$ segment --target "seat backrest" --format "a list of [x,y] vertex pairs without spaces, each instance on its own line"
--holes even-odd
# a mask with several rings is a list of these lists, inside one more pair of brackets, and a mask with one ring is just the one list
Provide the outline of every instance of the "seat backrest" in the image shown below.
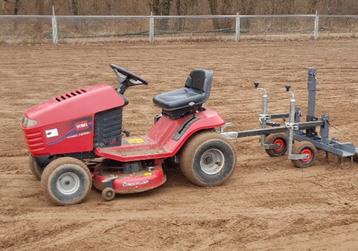
[[209,70],[203,69],[194,69],[190,74],[187,79],[185,85],[185,87],[198,91],[205,93],[206,99],[209,97],[210,93],[213,76],[213,72]]

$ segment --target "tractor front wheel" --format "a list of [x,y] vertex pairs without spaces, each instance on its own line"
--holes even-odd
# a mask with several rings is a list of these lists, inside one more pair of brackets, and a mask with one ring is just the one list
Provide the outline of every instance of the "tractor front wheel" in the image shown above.
[[194,184],[200,186],[213,186],[220,185],[226,181],[232,174],[236,163],[236,154],[229,142],[219,134],[212,132],[203,132],[196,135],[187,142],[180,155],[179,165],[182,172],[187,179]]
[[42,173],[44,169],[44,168],[40,166],[37,162],[35,158],[30,155],[29,158],[29,167],[32,173],[35,177],[38,180],[42,179],[41,178]]
[[300,141],[302,142],[297,142],[293,145],[293,149],[292,150],[293,154],[303,154],[307,155],[307,157],[299,160],[292,160],[292,163],[298,168],[305,168],[309,167],[313,165],[316,159],[317,153],[317,149],[311,142],[305,141]]
[[56,205],[67,205],[76,204],[81,202],[85,199],[88,194],[90,190],[92,185],[92,181],[91,174],[87,166],[81,161],[77,159],[70,157],[63,157],[52,161],[46,167],[41,177],[41,185],[46,197]]
[[276,146],[272,149],[265,149],[266,152],[269,156],[274,157],[279,157],[285,155],[287,151],[288,142],[288,138],[286,134],[282,133],[274,133],[276,134],[271,134],[266,137],[265,140],[265,144],[274,145]]

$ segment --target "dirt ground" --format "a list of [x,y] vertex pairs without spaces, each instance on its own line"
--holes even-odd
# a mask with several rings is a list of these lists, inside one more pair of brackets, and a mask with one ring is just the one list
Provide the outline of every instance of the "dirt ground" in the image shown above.
[[131,131],[132,135],[143,134],[159,110],[151,104],[153,95],[182,86],[188,72],[195,67],[205,67],[215,71],[212,93],[207,105],[218,111],[226,121],[234,124],[233,129],[246,129],[258,127],[257,115],[260,110],[260,96],[252,87],[252,81],[260,81],[268,90],[271,96],[270,110],[277,112],[288,112],[288,97],[283,86],[289,84],[293,86],[300,106],[305,107],[307,102],[306,91],[307,68],[312,66],[317,68],[319,84],[318,91],[318,113],[327,112],[331,118],[333,137],[358,144],[358,40],[342,40],[259,42],[248,41],[239,43],[227,42],[136,44],[46,45],[0,46],[0,159],[0,249],[11,250],[86,250],[90,249],[113,250],[145,250],[149,249],[182,250],[194,249],[243,250],[358,250],[358,164],[347,161],[340,165],[335,157],[331,157],[326,161],[322,153],[316,166],[304,170],[294,168],[286,158],[269,158],[259,146],[257,138],[240,139],[235,142],[238,159],[237,167],[231,179],[222,186],[213,188],[200,188],[190,184],[177,169],[168,169],[168,182],[160,188],[140,194],[121,196],[110,202],[103,202],[99,193],[93,190],[84,204],[66,207],[55,207],[46,200],[40,188],[40,184],[30,173],[27,166],[27,153],[19,126],[21,115],[26,108],[50,97],[78,87],[99,82],[114,84],[114,77],[107,64],[117,63],[137,73],[151,83],[146,87],[131,88],[127,93],[130,102],[125,111],[125,128]]

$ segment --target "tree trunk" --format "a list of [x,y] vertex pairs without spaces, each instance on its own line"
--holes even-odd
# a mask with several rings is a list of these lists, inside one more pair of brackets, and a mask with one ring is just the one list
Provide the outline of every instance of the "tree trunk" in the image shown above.
[[[171,0],[162,0],[161,4],[160,5],[160,14],[163,16],[168,16],[170,13]],[[168,29],[168,19],[161,19],[159,23],[160,27],[161,30],[167,31]]]
[[[217,0],[208,0],[209,4],[209,8],[210,8],[211,15],[217,15],[218,11],[217,12],[218,7]],[[219,29],[220,27],[220,22],[219,24],[218,19],[213,19],[213,23],[214,29]]]
[[[14,15],[18,15],[20,7],[20,0],[15,0],[14,13]],[[15,18],[14,23],[14,30],[16,31],[18,27],[17,21]]]
[[150,9],[154,16],[155,15],[160,15],[160,1],[158,0],[150,0],[149,5]]
[[20,0],[15,0],[14,13],[14,15],[18,15],[19,9]]
[[[36,40],[39,42],[41,42],[43,38],[43,25],[41,21],[41,19],[38,19],[35,25],[36,36]],[[36,0],[35,5],[35,7],[39,15],[43,15],[44,13],[44,1],[42,0]]]
[[79,0],[71,0],[71,9],[72,15],[79,15],[79,11],[80,7],[79,4]]

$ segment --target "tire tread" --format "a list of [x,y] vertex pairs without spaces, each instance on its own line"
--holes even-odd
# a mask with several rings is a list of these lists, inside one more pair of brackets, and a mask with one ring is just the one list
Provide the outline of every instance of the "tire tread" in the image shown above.
[[306,168],[311,166],[315,163],[318,151],[317,150],[317,149],[311,142],[307,141],[302,141],[300,142],[296,142],[293,146],[292,152],[295,154],[299,154],[304,148],[310,148],[312,151],[314,156],[313,157],[312,161],[308,164],[304,164],[302,161],[298,160],[292,160],[292,164],[293,163],[295,167],[300,168]]
[[83,197],[82,201],[78,201],[70,203],[66,203],[66,205],[76,204],[82,202],[87,196],[91,189],[92,185],[92,181],[91,174],[87,166],[80,160],[75,158],[69,157],[63,157],[56,159],[49,163],[44,170],[41,177],[41,186],[46,198],[47,198],[53,203],[57,205],[64,205],[64,204],[60,202],[55,198],[52,195],[49,191],[48,186],[48,181],[50,176],[56,168],[62,165],[67,164],[74,164],[80,166],[86,173],[89,178],[89,181],[86,188],[87,192]]
[[[210,131],[208,132],[202,132],[193,136],[184,146],[179,158],[179,165],[182,172],[185,177],[192,183],[198,186],[208,186],[208,185],[199,181],[195,176],[192,170],[192,164],[193,158],[197,148],[202,144],[207,141],[213,139],[217,139],[225,142],[231,149],[234,152],[233,148],[230,142],[219,134],[215,132]],[[233,167],[231,171],[228,176],[218,184],[214,184],[209,186],[216,186],[221,184],[225,182],[231,175],[234,169]],[[234,154],[234,160],[233,166],[236,167],[236,154]]]

